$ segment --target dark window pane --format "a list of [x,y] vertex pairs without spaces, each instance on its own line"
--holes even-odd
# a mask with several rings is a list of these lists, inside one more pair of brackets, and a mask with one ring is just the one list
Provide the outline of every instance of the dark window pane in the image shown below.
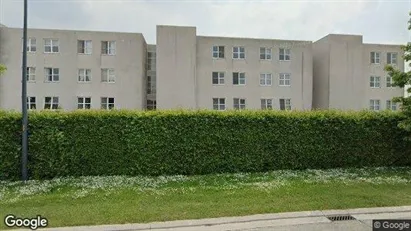
[[285,110],[285,99],[280,99],[280,110]]

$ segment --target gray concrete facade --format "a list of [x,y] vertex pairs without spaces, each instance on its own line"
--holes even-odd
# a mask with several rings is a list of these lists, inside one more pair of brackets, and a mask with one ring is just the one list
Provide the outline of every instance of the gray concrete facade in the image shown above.
[[[331,34],[313,43],[313,53],[314,63],[313,67],[314,77],[314,86],[313,107],[317,109],[332,109],[353,110],[370,109],[370,100],[379,100],[380,111],[387,108],[387,100],[404,95],[404,89],[388,86],[387,74],[384,69],[391,54],[396,54],[396,62],[395,66],[402,71],[404,71],[404,61],[402,58],[403,52],[399,45],[367,44],[363,43],[363,37],[359,35],[339,35]],[[373,53],[378,53],[377,57],[372,58]]]
[[[35,69],[28,83],[28,96],[36,98],[36,109],[44,109],[45,97],[58,97],[58,106],[65,110],[73,110],[78,108],[78,97],[91,98],[91,109],[101,109],[102,97],[114,98],[114,108],[123,109],[144,109],[145,89],[144,80],[146,76],[146,43],[143,34],[103,32],[28,29],[29,44],[33,40],[27,59],[27,66]],[[22,30],[15,28],[0,27],[0,63],[5,64],[8,70],[0,79],[0,108],[8,110],[21,110],[21,104]],[[46,77],[45,68],[51,68],[58,69],[57,81],[51,81]],[[87,45],[87,51],[79,55],[78,40],[91,41],[91,45]],[[113,69],[112,81],[103,82],[102,69]],[[104,41],[113,41],[115,45],[110,48],[110,54],[102,54],[104,49],[102,47]],[[88,81],[79,81],[79,69],[88,69]],[[54,53],[47,53],[50,39],[55,40]]]
[[[157,66],[158,80],[157,87],[158,91],[157,96],[159,109],[185,108],[198,109],[214,109],[213,99],[223,99],[224,103],[223,109],[233,109],[235,104],[234,99],[242,99],[241,106],[246,109],[261,109],[262,99],[270,100],[273,109],[280,109],[280,99],[291,99],[291,109],[310,110],[312,102],[312,41],[293,41],[258,39],[215,37],[197,36],[195,27],[187,27],[157,26]],[[289,60],[280,60],[280,49],[289,51]],[[241,73],[245,80],[237,85],[234,79],[234,73]],[[280,75],[288,74],[289,84],[280,84]],[[216,46],[223,55],[214,58],[213,50]],[[221,82],[213,82],[213,72],[219,74]],[[265,75],[264,79],[269,77],[269,83],[261,84],[261,75]],[[261,59],[261,49],[265,49],[266,58]]]
[[[289,110],[333,109],[352,110],[370,109],[372,103],[374,109],[396,108],[388,101],[394,97],[404,95],[404,89],[388,86],[387,73],[383,70],[388,61],[395,61],[397,69],[404,70],[403,52],[398,45],[365,44],[361,35],[350,35],[330,34],[315,42],[309,41],[198,36],[196,27],[187,27],[158,25],[156,44],[146,44],[144,37],[141,33],[131,33],[29,29],[28,54],[28,94],[30,101],[29,108],[34,102],[36,110],[57,106],[48,102],[58,98],[58,108],[69,110],[84,108],[98,109],[102,108],[133,109],[215,109],[219,110],[236,109],[260,109]],[[21,111],[21,76],[22,30],[18,28],[10,28],[4,26],[0,28],[0,62],[6,65],[8,70],[0,79],[0,109]]]

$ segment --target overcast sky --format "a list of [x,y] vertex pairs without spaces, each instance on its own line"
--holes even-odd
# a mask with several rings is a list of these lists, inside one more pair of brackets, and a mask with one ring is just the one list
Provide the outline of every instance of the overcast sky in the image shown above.
[[[332,0],[325,1],[265,0],[246,1],[242,0],[221,1],[211,0],[110,0],[29,0],[29,27],[36,28],[61,29],[94,30],[128,32],[138,32],[143,33],[148,43],[154,44],[156,25],[172,25],[197,26],[197,35],[285,39],[308,40],[317,40],[330,33],[360,34],[364,35],[364,42],[371,43],[377,43],[402,44],[411,40],[411,35],[407,30],[408,13],[411,9],[411,0],[366,0],[360,1],[348,0],[344,1]],[[22,16],[23,0],[0,0],[0,23],[10,27],[22,27]]]

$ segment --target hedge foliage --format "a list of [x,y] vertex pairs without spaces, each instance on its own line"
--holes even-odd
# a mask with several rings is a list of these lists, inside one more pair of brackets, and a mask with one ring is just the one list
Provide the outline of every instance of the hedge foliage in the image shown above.
[[[186,175],[231,172],[260,172],[281,169],[301,169],[312,168],[319,169],[343,167],[384,166],[411,166],[411,145],[403,140],[407,134],[397,126],[399,120],[403,119],[401,114],[393,112],[349,112],[327,111],[295,112],[271,111],[232,111],[224,112],[202,111],[154,111],[148,112],[126,111],[96,111],[44,112],[29,112],[29,173],[31,179],[44,179],[66,176],[97,175],[159,175],[182,174]],[[0,180],[16,180],[20,178],[21,134],[21,117],[19,113],[11,112],[0,112]]]

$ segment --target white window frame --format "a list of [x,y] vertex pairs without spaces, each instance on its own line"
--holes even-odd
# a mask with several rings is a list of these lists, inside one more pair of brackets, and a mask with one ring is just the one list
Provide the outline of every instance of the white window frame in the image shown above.
[[[77,109],[83,110],[87,110],[91,109],[92,101],[92,97],[86,96],[78,96],[77,99]],[[86,99],[89,99],[89,103],[86,102]],[[86,107],[87,105],[88,107],[88,108]]]
[[[44,69],[45,73],[45,82],[50,83],[56,83],[60,82],[60,69],[58,68],[49,67],[45,67]],[[51,76],[51,81],[49,78],[50,76],[48,70],[49,68],[52,71]]]
[[[77,48],[78,50],[77,49],[78,54],[89,55],[93,54],[92,53],[92,40],[78,40]],[[83,51],[80,51],[80,49],[79,44],[82,43],[82,47]]]
[[371,52],[370,53],[370,63],[373,64],[380,64],[381,62],[381,52],[373,51]]
[[271,98],[263,98],[260,100],[261,104],[261,109],[264,110],[273,110],[273,99]]
[[92,75],[91,69],[84,68],[80,68],[79,70],[78,68],[77,82],[80,83],[91,83]]
[[[224,85],[225,83],[225,72],[212,72],[212,84],[215,85]],[[214,80],[216,79],[217,81],[217,83],[214,83]],[[216,78],[214,78],[215,73],[217,76],[217,78]]]
[[391,110],[395,111],[399,109],[398,108],[397,103],[396,103],[391,100],[386,100],[386,108],[387,110]]
[[[279,101],[279,109],[282,110],[291,110],[291,99],[289,98],[280,98]],[[284,100],[284,109],[281,109],[281,100]]]
[[28,37],[26,46],[27,52],[31,53],[35,53],[37,50],[37,42],[36,38],[29,38]]
[[387,52],[387,64],[394,66],[397,65],[398,61],[398,53],[396,52]]
[[[233,85],[236,86],[242,86],[246,85],[246,77],[245,72],[234,72],[232,73],[232,77]],[[235,84],[234,81],[235,78],[234,75],[237,74],[238,82],[238,84]]]
[[[104,83],[115,83],[116,81],[115,69],[113,68],[102,68],[101,71],[101,82]],[[104,73],[108,73],[106,74],[107,76],[105,81],[104,79]]]
[[272,74],[270,73],[260,73],[260,86],[272,86]]
[[[34,96],[27,96],[27,109],[30,110],[36,110],[37,106],[36,105],[36,97]],[[34,102],[31,102],[31,99],[34,99]],[[31,107],[34,106],[34,108]]]
[[288,48],[279,48],[279,60],[282,61],[290,61],[291,59],[291,50]]
[[[60,45],[59,39],[49,38],[45,38],[44,41],[44,53],[58,53],[60,52],[59,43]],[[47,51],[46,48],[50,48],[50,51]]]
[[[212,48],[212,55],[213,59],[224,59],[225,57],[225,46],[218,45],[214,45]],[[221,56],[222,53],[222,58]]]
[[[237,60],[241,59],[245,59],[246,57],[245,51],[245,47],[243,46],[234,46],[232,49],[232,58]],[[238,51],[235,51],[236,50]],[[236,56],[238,57],[235,57]]]
[[289,73],[280,73],[279,76],[279,86],[281,86],[290,87],[291,85],[291,74]]
[[[224,111],[226,110],[226,99],[224,98],[212,98],[213,108],[213,110]],[[215,104],[215,102],[217,99],[217,104]]]
[[370,76],[370,84],[369,84],[371,88],[381,88],[381,77],[379,76]]
[[369,104],[369,109],[375,111],[379,111],[381,108],[381,103],[379,99],[370,99]]
[[392,86],[393,82],[393,78],[389,76],[387,76],[386,79],[386,87],[389,88],[394,88],[394,86]]
[[272,48],[264,47],[260,47],[260,60],[272,60]]
[[[55,110],[59,109],[60,104],[59,101],[59,97],[57,96],[45,96],[44,99],[43,109],[48,110]],[[51,98],[50,104],[50,108],[46,108],[46,100],[47,98]],[[55,99],[57,99],[56,102],[57,100],[57,104],[56,106]],[[52,107],[57,106],[54,108]]]
[[[100,102],[101,109],[106,110],[116,109],[115,108],[115,98],[113,97],[101,97],[100,101],[101,103]],[[110,99],[113,99],[113,102],[111,103],[110,104]],[[105,98],[106,102],[104,104],[103,101]],[[110,109],[110,105],[112,106]]]
[[[102,41],[101,44],[102,48],[101,50],[101,54],[104,55],[116,55],[116,41]],[[106,51],[106,53],[105,53],[102,51]],[[105,49],[103,47],[106,46]]]
[[36,78],[36,67],[27,67],[26,75],[27,81],[28,82],[35,82]]
[[244,98],[233,98],[233,109],[238,110],[245,110],[246,108],[246,99]]

